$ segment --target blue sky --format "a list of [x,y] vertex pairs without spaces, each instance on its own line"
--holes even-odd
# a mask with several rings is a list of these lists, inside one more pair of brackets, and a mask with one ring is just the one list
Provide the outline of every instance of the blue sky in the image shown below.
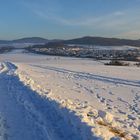
[[46,38],[51,39],[66,39],[85,36],[95,36],[116,37],[125,38],[140,39],[140,0],[0,0],[0,39],[13,39],[25,37],[37,36]]

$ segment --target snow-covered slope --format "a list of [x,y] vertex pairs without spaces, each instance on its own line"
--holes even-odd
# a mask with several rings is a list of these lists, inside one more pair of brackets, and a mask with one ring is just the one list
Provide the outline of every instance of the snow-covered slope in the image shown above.
[[[0,131],[4,140],[5,136],[13,140],[19,139],[36,139],[40,140],[53,139],[87,140],[106,139],[104,140],[115,139],[138,140],[140,135],[140,69],[136,67],[115,67],[105,66],[101,63],[86,59],[82,59],[58,57],[29,54],[23,54],[19,52],[2,55],[0,55],[0,62],[7,61],[7,62],[1,64],[0,85],[0,124]],[[19,119],[15,119],[16,116]],[[13,135],[13,137],[9,136]]]
[[[0,93],[1,91],[0,97],[1,125],[0,131],[1,133],[1,139],[4,140],[8,139],[15,140],[19,140],[17,139],[24,140],[32,140],[30,139],[39,140],[54,140],[58,139],[59,140],[63,140],[67,139],[69,140],[73,140],[78,139],[76,140],[84,139],[89,137],[90,139],[94,137],[90,134],[90,129],[86,126],[81,124],[79,118],[74,115],[74,113],[68,111],[67,108],[60,109],[58,103],[44,96],[40,96],[37,92],[32,90],[21,82],[20,82],[18,78],[15,74],[14,72],[16,69],[15,65],[12,64],[8,62],[6,62],[1,64],[2,68],[0,78]],[[77,126],[81,125],[85,130],[86,128],[87,132],[83,132],[81,133],[85,135],[80,135],[80,132],[77,127]],[[74,126],[70,123],[71,119],[73,122],[74,118],[77,122],[77,124],[78,125]],[[33,81],[30,80],[30,81],[33,85]]]

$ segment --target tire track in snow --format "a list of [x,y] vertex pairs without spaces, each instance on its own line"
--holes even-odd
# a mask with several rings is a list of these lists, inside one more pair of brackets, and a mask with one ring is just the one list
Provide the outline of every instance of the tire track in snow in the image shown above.
[[117,78],[108,77],[104,76],[97,75],[92,73],[78,72],[74,71],[61,68],[52,67],[48,66],[43,67],[43,66],[34,65],[30,65],[32,66],[41,68],[49,70],[54,71],[61,73],[69,74],[74,77],[77,78],[88,79],[100,81],[109,83],[118,84],[129,86],[131,86],[140,87],[140,81],[128,80]]

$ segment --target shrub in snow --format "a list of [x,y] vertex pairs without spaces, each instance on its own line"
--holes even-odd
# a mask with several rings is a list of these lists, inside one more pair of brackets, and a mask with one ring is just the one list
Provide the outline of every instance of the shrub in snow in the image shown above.
[[105,65],[109,65],[120,66],[129,66],[129,63],[125,63],[117,60],[112,60],[108,63],[105,63]]

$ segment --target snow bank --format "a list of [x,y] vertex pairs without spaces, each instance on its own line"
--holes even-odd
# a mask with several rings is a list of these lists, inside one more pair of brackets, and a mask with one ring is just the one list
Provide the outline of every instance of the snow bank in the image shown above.
[[[97,110],[94,106],[91,106],[87,103],[89,102],[82,102],[79,100],[74,101],[70,99],[64,99],[58,96],[53,96],[52,94],[52,90],[45,88],[44,88],[35,81],[34,81],[32,77],[24,71],[23,71],[19,69],[16,72],[20,79],[25,85],[29,86],[32,90],[37,91],[37,92],[41,97],[46,98],[50,100],[54,101],[59,104],[60,108],[59,110],[57,109],[54,110],[63,117],[66,122],[73,126],[73,130],[80,135],[81,135],[83,140],[88,139],[93,139],[91,138],[95,137],[95,139],[100,139],[109,140],[109,139],[113,140],[118,139],[122,140],[124,139],[131,140],[136,139],[138,140],[138,136],[134,135],[129,131],[128,131],[121,127],[122,126],[120,122],[115,119],[114,115],[106,111],[101,110]],[[72,118],[66,113],[69,109],[70,112],[73,112],[76,117],[74,118],[73,116]],[[90,126],[90,129],[88,130],[85,129],[85,124],[84,126],[81,122],[85,123],[88,126]],[[78,122],[77,117],[80,118],[81,121],[79,121]]]
[[[36,82],[31,78],[29,76],[26,72],[21,72],[17,70],[16,73],[19,77],[22,82],[27,86],[29,86],[32,90],[37,92],[42,98],[47,99],[46,101],[47,103],[47,100],[51,101],[50,105],[55,112],[55,114],[62,117],[66,124],[70,125],[72,128],[71,132],[74,131],[74,133],[75,133],[81,137],[81,139],[86,140],[84,139],[89,139],[89,140],[94,138],[95,139],[99,140],[101,138],[97,137],[94,133],[91,133],[91,129],[85,126],[79,118],[79,115],[81,114],[76,114],[75,112],[76,110],[74,109],[79,106],[79,103],[77,103],[77,106],[70,100],[65,100],[58,98],[52,98],[51,95],[51,90],[46,89],[42,89],[42,87],[40,85],[36,84]],[[58,107],[59,104],[59,109]],[[69,115],[72,114],[74,115]],[[62,129],[61,127],[60,129]],[[64,127],[63,129],[65,129]]]

